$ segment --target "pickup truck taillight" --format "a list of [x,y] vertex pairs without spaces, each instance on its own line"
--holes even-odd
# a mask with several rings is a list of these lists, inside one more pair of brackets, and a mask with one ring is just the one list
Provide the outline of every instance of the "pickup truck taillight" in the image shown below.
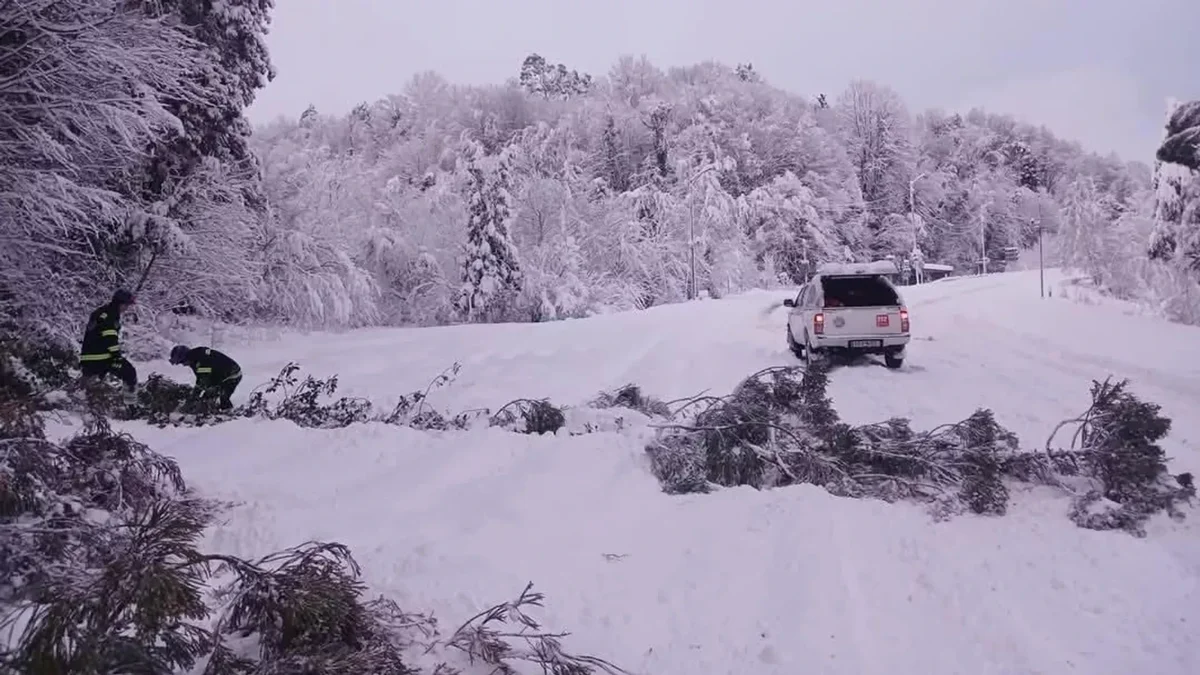
[[816,313],[813,318],[813,333],[819,335],[824,333],[824,317],[823,313]]
[[901,309],[899,315],[900,313],[900,327],[902,333],[906,333],[910,332],[910,325],[909,314],[906,309]]

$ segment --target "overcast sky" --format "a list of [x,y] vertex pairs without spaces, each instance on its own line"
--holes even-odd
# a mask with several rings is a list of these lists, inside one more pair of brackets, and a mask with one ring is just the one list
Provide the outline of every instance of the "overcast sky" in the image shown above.
[[278,74],[249,111],[255,123],[299,114],[310,102],[326,113],[343,113],[357,103],[400,92],[412,74],[431,69],[458,83],[498,83],[515,74],[530,51],[583,71],[604,75],[622,54],[644,55],[661,68],[713,59],[727,63],[750,62],[770,83],[807,96],[825,92],[832,98],[853,78],[873,79],[899,90],[913,109],[984,107],[1039,123],[1094,150],[1149,162],[1161,133],[1166,97],[1200,98],[1200,0],[277,0],[268,42]]

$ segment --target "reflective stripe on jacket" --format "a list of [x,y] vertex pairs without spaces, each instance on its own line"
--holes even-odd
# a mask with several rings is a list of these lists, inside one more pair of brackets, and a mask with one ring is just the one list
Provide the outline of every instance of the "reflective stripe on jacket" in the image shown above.
[[102,361],[121,357],[120,336],[120,311],[109,304],[98,308],[91,313],[81,344],[80,361]]

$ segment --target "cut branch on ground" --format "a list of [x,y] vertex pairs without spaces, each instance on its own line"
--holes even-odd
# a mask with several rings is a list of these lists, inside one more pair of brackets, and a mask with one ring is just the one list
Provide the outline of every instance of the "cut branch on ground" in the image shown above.
[[[1195,496],[1191,474],[1169,475],[1159,440],[1167,434],[1171,421],[1161,416],[1157,405],[1142,402],[1127,391],[1127,383],[1094,382],[1091,407],[1083,415],[1058,425],[1043,450],[1023,451],[1016,436],[998,423],[990,410],[981,409],[961,421],[918,433],[904,417],[855,427],[841,422],[827,394],[828,367],[818,364],[807,367],[772,367],[750,375],[727,397],[707,397],[707,406],[694,413],[692,420],[652,425],[659,433],[646,449],[654,472],[668,493],[707,492],[722,486],[746,485],[761,489],[801,483],[820,485],[835,495],[888,500],[907,499],[934,504],[942,515],[960,511],[996,515],[1007,513],[1012,482],[1034,482],[1068,489],[1068,481],[1089,481],[1082,494],[1075,493],[1071,516],[1078,525],[1098,529],[1122,528],[1139,535],[1146,519],[1159,511],[1181,519],[1180,505]],[[1075,425],[1068,449],[1051,449],[1057,433]],[[1101,499],[1114,506],[1101,509]]]

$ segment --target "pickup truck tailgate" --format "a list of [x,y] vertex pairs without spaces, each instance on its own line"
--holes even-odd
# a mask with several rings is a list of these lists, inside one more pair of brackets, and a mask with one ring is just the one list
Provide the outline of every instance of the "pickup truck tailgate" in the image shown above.
[[828,336],[881,336],[901,334],[901,306],[889,306],[887,307],[856,307],[844,308],[828,307],[823,309],[824,319],[824,334]]

